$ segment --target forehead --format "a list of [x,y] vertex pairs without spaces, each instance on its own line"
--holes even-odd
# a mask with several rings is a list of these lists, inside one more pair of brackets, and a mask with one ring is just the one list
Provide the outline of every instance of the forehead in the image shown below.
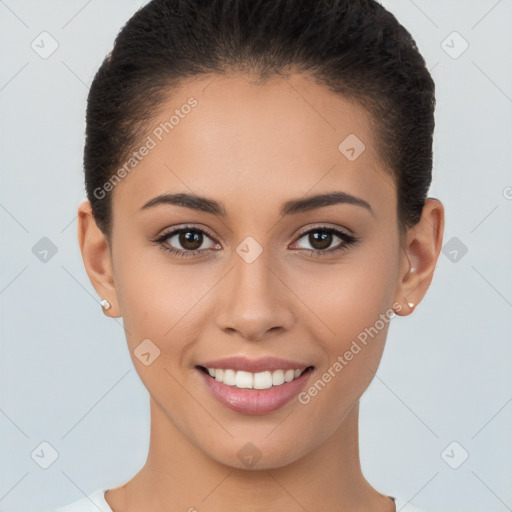
[[394,186],[376,151],[371,117],[363,107],[330,91],[306,75],[276,76],[262,84],[256,83],[247,75],[209,75],[185,82],[171,94],[156,114],[145,139],[139,141],[139,146],[150,146],[131,168],[129,173],[114,190],[114,203],[125,210],[135,211],[151,198],[166,192],[184,192],[216,198],[223,203],[237,205],[237,215],[245,210],[249,213],[265,202],[268,210],[272,203],[279,205],[288,199],[325,191],[340,190],[359,196],[370,202],[382,202],[393,206]]

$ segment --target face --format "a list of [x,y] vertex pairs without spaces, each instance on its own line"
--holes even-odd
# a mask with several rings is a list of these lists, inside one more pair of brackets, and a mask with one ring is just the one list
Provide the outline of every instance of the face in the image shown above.
[[[338,429],[369,384],[381,358],[404,259],[399,242],[396,188],[376,151],[370,116],[362,107],[341,98],[305,76],[277,77],[257,86],[243,75],[203,77],[174,92],[159,112],[141,145],[150,149],[112,191],[113,225],[111,247],[116,299],[127,333],[127,340],[135,368],[169,427],[211,459],[235,467],[245,467],[240,448],[258,453],[260,467],[281,467],[311,452]],[[162,195],[190,194],[194,200],[178,201]],[[323,202],[310,199],[328,193]]]

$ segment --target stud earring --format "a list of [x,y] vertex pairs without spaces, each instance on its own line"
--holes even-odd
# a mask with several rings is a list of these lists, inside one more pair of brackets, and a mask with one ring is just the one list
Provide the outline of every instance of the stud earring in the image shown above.
[[407,303],[410,308],[413,309],[415,306],[416,305],[412,302],[409,302]]
[[111,308],[111,304],[110,303],[107,299],[104,299],[100,301],[100,303],[102,307],[105,311],[110,309]]

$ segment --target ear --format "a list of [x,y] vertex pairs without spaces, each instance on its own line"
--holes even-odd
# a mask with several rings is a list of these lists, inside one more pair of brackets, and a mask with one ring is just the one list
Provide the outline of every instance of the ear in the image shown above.
[[92,206],[88,200],[84,200],[78,207],[78,239],[84,265],[89,278],[93,286],[101,299],[107,299],[111,306],[108,310],[103,310],[106,315],[110,317],[120,317],[119,308],[115,286],[111,253],[108,241],[104,234],[97,225],[92,213]]
[[400,275],[395,297],[395,302],[400,304],[402,308],[398,308],[394,311],[401,316],[408,316],[423,298],[429,288],[442,246],[444,227],[444,207],[438,199],[428,198],[425,202],[419,222],[407,231],[405,245],[402,249],[403,255]]

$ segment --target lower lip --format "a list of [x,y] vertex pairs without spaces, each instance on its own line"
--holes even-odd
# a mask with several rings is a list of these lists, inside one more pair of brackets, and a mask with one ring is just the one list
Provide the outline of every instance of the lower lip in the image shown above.
[[278,409],[297,396],[305,384],[312,372],[311,368],[302,373],[301,376],[288,383],[262,390],[248,389],[242,389],[219,382],[200,369],[196,368],[197,371],[208,389],[219,402],[229,408],[237,412],[247,414],[256,415],[268,413]]

